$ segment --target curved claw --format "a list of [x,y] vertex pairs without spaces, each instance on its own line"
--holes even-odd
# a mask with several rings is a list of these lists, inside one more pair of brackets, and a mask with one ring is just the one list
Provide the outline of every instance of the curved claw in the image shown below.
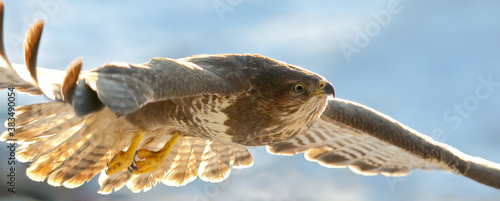
[[[135,174],[139,174],[151,172],[162,165],[173,147],[179,138],[180,137],[178,134],[174,134],[166,144],[163,148],[158,151],[153,151],[146,149],[141,149],[136,152],[132,164],[127,169]],[[136,158],[139,159],[141,160],[136,160]]]
[[129,153],[124,151],[120,151],[115,155],[109,163],[108,162],[107,168],[105,171],[107,175],[110,175],[120,172],[131,164],[133,160]]
[[[166,156],[162,156],[157,152],[152,151],[145,149],[141,149],[136,152],[136,156],[134,157],[133,162],[129,167],[129,171],[131,171],[135,174],[140,174],[150,172],[154,170],[162,164],[163,164],[164,160]],[[141,159],[140,161],[136,160],[136,158]]]
[[105,171],[107,175],[111,175],[115,173],[120,172],[128,167],[133,163],[133,159],[136,153],[137,149],[145,134],[144,130],[139,130],[137,134],[134,136],[130,145],[127,150],[128,151],[119,151],[108,163],[106,171]]

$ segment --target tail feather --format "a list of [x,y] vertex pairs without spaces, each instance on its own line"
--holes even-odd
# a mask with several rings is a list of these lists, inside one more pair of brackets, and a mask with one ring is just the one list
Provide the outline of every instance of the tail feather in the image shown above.
[[76,171],[81,171],[79,170],[74,170],[74,165],[81,161],[81,156],[84,156],[91,151],[92,147],[90,138],[93,136],[90,134],[88,134],[84,137],[79,139],[79,141],[73,144],[68,146],[69,148],[63,155],[67,156],[63,162],[59,165],[49,172],[48,183],[54,186],[60,186],[64,180],[65,175],[69,173],[72,174]]
[[221,181],[225,179],[229,174],[231,170],[230,165],[230,157],[229,146],[225,146],[218,142],[214,142],[208,146],[205,150],[202,157],[202,162],[201,162],[199,171],[200,179],[204,181],[215,182]]
[[48,102],[46,103],[40,103],[28,105],[23,105],[16,108],[16,114],[17,118],[16,120],[16,124],[21,125],[23,125],[32,122],[41,118],[45,118],[50,116],[54,114],[58,114],[70,110],[71,108],[70,106],[66,104],[62,104],[58,102]]
[[231,148],[231,163],[232,167],[238,169],[250,167],[253,165],[253,158],[251,154],[246,147],[238,146],[234,146],[232,147]]
[[[98,174],[107,166],[108,161],[110,161],[114,155],[114,152],[105,150],[108,151],[102,156],[100,160],[96,161],[94,164],[80,172],[71,177],[66,178],[64,183],[63,184],[65,187],[70,188],[74,188],[79,186],[85,182],[89,181],[90,180]],[[86,156],[87,157],[92,156],[90,157],[93,157],[86,160],[91,160],[95,159],[99,155],[98,151],[104,151],[101,149],[99,150],[95,150],[91,153]]]
[[71,106],[66,104],[62,104],[59,102],[49,102],[45,103],[40,103],[28,105],[23,105],[16,108],[17,115],[20,119],[21,120],[29,119],[30,121],[37,118],[38,117],[46,117],[63,112],[65,112],[71,109]]
[[[89,139],[70,156],[65,162],[49,173],[50,175],[48,179],[49,184],[56,186],[63,185],[68,188],[75,188],[81,185],[89,180],[103,169],[107,163],[107,161],[103,161],[101,160],[111,159],[108,157],[104,157],[108,152],[108,148],[106,146],[98,145],[94,145],[91,138]],[[113,151],[109,151],[111,153]]]
[[[55,186],[63,185],[68,188],[74,188],[83,184],[99,173],[119,150],[123,150],[127,141],[127,132],[123,132],[115,130],[114,122],[123,126],[124,121],[118,120],[116,116],[107,109],[98,113],[94,113],[85,117],[84,122],[85,126],[81,128],[81,134],[73,136],[78,136],[77,142],[71,141],[61,143],[58,147],[67,147],[66,151],[59,157],[65,161],[59,165],[53,167],[48,176],[48,183]],[[113,140],[116,132],[123,135],[123,140]],[[124,125],[123,127],[128,127]]]
[[81,129],[76,133],[72,135],[72,136],[56,147],[52,149],[46,154],[38,156],[35,160],[30,166],[27,170],[27,174],[30,179],[37,181],[44,181],[48,177],[50,172],[64,162],[72,153],[68,153],[68,151],[71,151],[71,147],[78,142],[80,137],[84,130],[85,129]]
[[[18,132],[14,137],[21,146],[18,152],[18,159],[23,162],[34,161],[26,172],[29,178],[36,181],[42,181],[47,180],[50,185],[72,188],[78,187],[88,181],[104,169],[117,151],[125,149],[129,142],[127,136],[135,132],[134,127],[123,118],[117,116],[109,110],[104,110],[81,117],[77,117],[69,104],[62,102],[50,102],[19,107],[16,116],[19,120]],[[224,144],[210,141],[199,138],[186,136],[181,138],[174,146],[162,165],[151,173],[135,175],[126,170],[110,176],[102,173],[99,179],[101,187],[100,193],[108,193],[121,188],[125,185],[133,192],[147,191],[160,182],[170,186],[182,186],[195,180],[197,176],[206,181],[216,182],[225,179],[229,174],[232,167],[246,167],[252,165],[253,159],[246,147],[233,144]],[[159,150],[170,137],[161,131],[157,133],[148,133],[149,138],[145,139],[139,148],[146,148],[152,150]],[[9,140],[8,133],[4,133],[0,139]],[[122,138],[116,139],[116,134],[120,134]]]
[[[72,127],[58,133],[55,133],[47,131],[40,134],[45,136],[43,137],[34,137],[39,140],[32,140],[26,143],[23,143],[17,154],[18,156],[18,160],[22,162],[26,162],[33,161],[37,156],[42,155],[48,154],[55,149],[54,148],[58,146],[80,130],[82,129],[83,123],[78,126]],[[49,129],[52,130],[60,130],[60,128],[55,129]],[[58,126],[59,127],[63,127],[65,124]],[[48,133],[46,135],[43,133]]]
[[[15,108],[16,110],[16,122],[15,141],[23,141],[33,136],[27,134],[23,135],[23,130],[27,131],[28,124],[32,127],[48,127],[43,120],[47,118],[53,117],[55,114],[60,115],[69,111],[71,112],[71,106],[57,102],[53,102],[49,103],[44,103],[29,105],[20,106]],[[11,137],[6,130],[0,137],[0,141],[7,141]],[[39,134],[41,131],[28,130],[32,135]],[[4,126],[8,127],[7,125]]]
[[162,183],[169,186],[183,186],[195,180],[198,175],[198,169],[200,164],[201,158],[201,154],[204,150],[207,145],[208,141],[191,137],[186,140],[182,141],[180,150],[175,158],[172,162],[172,165],[170,169],[167,173]]
[[75,116],[71,111],[71,107],[67,104],[59,102],[52,102],[50,103],[45,103],[19,107],[21,112],[15,118],[19,120],[17,126],[15,135],[9,140],[9,135],[6,131],[0,136],[0,140],[3,141],[7,140],[14,141],[21,145],[20,149],[18,149],[18,160],[22,162],[32,161],[39,155],[44,155],[50,153],[54,148],[62,143],[80,130],[83,125],[83,119]]
[[132,178],[133,174],[129,171],[125,171],[121,173],[117,173],[112,175],[107,175],[105,171],[106,170],[102,170],[98,180],[98,182],[101,188],[98,192],[98,193],[103,194],[109,194],[113,192],[113,190],[116,191],[120,190],[123,186],[125,186],[128,181]]
[[[119,151],[125,149],[129,142],[130,133],[136,132],[134,127],[122,117],[118,117],[109,110],[104,110],[81,117],[76,116],[69,104],[61,102],[51,102],[20,107],[16,117],[19,119],[18,133],[14,136],[21,146],[18,152],[18,159],[23,162],[34,161],[26,171],[29,178],[36,181],[43,181],[47,179],[49,184],[56,186],[64,186],[68,188],[75,188],[88,181],[104,169],[113,156]],[[186,136],[179,139],[161,166],[152,172],[138,175],[133,174],[126,170],[109,176],[102,172],[98,182],[101,186],[100,193],[108,193],[121,188],[125,185],[133,192],[147,191],[160,182],[170,186],[181,186],[191,182],[199,175],[202,180],[214,182],[221,181],[229,175],[231,167],[249,167],[254,160],[246,147],[233,144],[224,144],[210,141],[199,138]],[[148,133],[149,138],[145,139],[139,148],[145,148],[158,151],[171,136],[165,134],[163,130],[156,133]],[[9,140],[8,133],[3,133],[0,139]],[[115,138],[118,133],[122,138]]]
[[63,141],[57,144],[47,144],[52,140],[49,140],[43,148],[34,159],[34,161],[27,171],[27,176],[36,181],[41,181],[48,179],[49,184],[55,186],[64,186],[68,188],[74,188],[79,186],[88,181],[104,169],[108,163],[117,151],[124,148],[121,146],[115,146],[103,136],[107,130],[103,128],[99,121],[90,121],[86,118],[85,125],[75,132],[68,134],[66,139],[60,135],[53,135],[54,141]]
[[34,142],[38,142],[41,140],[50,140],[54,146],[68,138],[72,133],[74,133],[82,127],[84,123],[81,118],[76,117],[72,117],[62,116],[60,121],[58,120],[60,123],[51,128],[49,128],[38,134],[30,133],[26,134],[28,138],[21,140],[24,142],[29,143]]
[[[116,121],[117,117],[112,113],[108,111],[103,111],[82,117],[77,117],[69,104],[60,102],[52,102],[19,107],[19,111],[17,118],[21,121],[17,130],[20,131],[14,137],[21,146],[18,150],[18,159],[21,161],[34,161],[26,172],[29,178],[36,181],[43,181],[47,178],[49,184],[56,186],[64,185],[65,187],[72,188],[79,186],[89,180],[101,171],[116,152],[116,150],[124,149],[122,144],[118,143],[123,141],[114,141],[109,139],[105,132],[116,132],[112,124],[116,122],[128,128],[122,121]],[[7,140],[5,132],[0,139]],[[126,132],[120,132],[125,135]]]
[[65,112],[58,114],[54,114],[49,117],[42,119],[23,125],[18,125],[15,134],[15,139],[19,142],[26,142],[35,141],[42,138],[47,137],[56,133],[46,132],[53,128],[57,128],[61,125],[67,125],[66,122],[74,117],[71,111]]

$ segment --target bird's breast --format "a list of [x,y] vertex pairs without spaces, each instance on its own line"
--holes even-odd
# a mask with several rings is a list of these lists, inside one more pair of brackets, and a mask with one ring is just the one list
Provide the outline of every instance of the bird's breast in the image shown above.
[[236,95],[223,96],[215,95],[207,95],[203,96],[169,100],[148,104],[135,113],[127,116],[127,119],[134,124],[146,130],[177,130],[182,132],[182,135],[200,137],[209,140],[225,143],[236,143],[247,146],[254,146],[267,145],[283,141],[303,132],[309,128],[319,116],[324,108],[324,101],[319,100],[311,103],[305,103],[304,107],[292,108],[288,111],[281,111],[259,104],[252,96]]

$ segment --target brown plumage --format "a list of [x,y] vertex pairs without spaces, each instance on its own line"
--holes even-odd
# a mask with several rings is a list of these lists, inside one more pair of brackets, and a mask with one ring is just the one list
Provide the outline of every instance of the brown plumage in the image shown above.
[[[2,62],[0,73],[0,88],[15,86],[21,91],[35,95],[43,94],[55,102],[21,106],[17,108],[16,142],[21,145],[18,152],[18,160],[31,163],[27,176],[36,181],[46,181],[51,185],[75,188],[99,174],[100,193],[110,193],[126,186],[134,192],[147,191],[160,182],[170,186],[183,186],[199,177],[202,181],[217,182],[226,179],[233,168],[250,167],[254,161],[246,146],[268,146],[269,153],[287,155],[305,152],[305,158],[328,167],[348,167],[357,173],[368,175],[402,176],[417,168],[429,170],[439,169],[465,176],[492,187],[500,188],[500,170],[498,164],[466,155],[445,144],[436,142],[384,115],[362,105],[332,97],[334,93],[333,86],[322,77],[302,68],[259,55],[245,54],[201,55],[178,59],[154,58],[143,64],[111,63],[90,71],[80,72],[81,59],[69,65],[67,73],[36,67],[36,56],[43,23],[37,23],[30,31],[25,47],[27,66],[12,64],[8,61],[0,39],[0,55]],[[180,136],[163,162],[151,172],[136,174],[132,172],[141,158],[136,156],[129,168],[108,176],[104,170],[117,153],[127,150],[136,133],[143,131],[145,135],[138,148],[154,151],[160,150],[172,137],[174,133]],[[0,137],[0,141],[10,141],[9,133],[5,132]]]

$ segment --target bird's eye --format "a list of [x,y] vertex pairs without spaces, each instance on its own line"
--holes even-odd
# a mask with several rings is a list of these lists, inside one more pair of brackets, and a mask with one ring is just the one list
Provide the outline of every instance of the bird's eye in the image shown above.
[[293,86],[293,91],[297,93],[301,93],[305,92],[306,88],[304,84],[297,84]]

